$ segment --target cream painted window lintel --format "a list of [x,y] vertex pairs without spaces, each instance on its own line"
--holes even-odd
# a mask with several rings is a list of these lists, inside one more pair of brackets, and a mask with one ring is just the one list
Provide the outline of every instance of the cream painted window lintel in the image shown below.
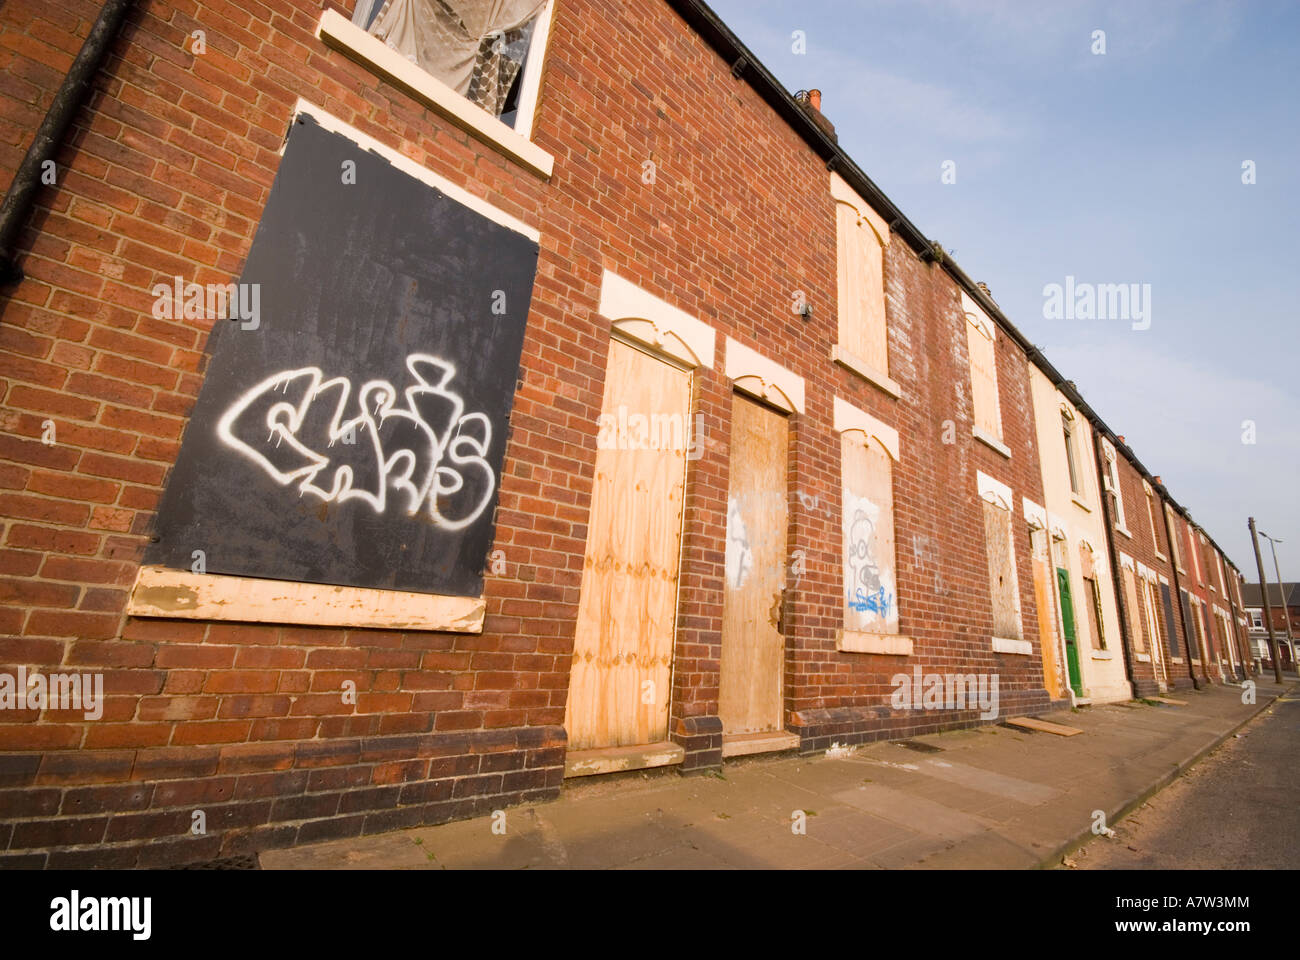
[[838,397],[833,399],[833,429],[840,434],[850,431],[860,431],[868,438],[875,438],[895,462],[899,462],[901,449],[898,431]]
[[910,656],[913,652],[913,642],[910,637],[893,634],[883,634],[841,630],[837,634],[836,649],[843,652],[867,653],[900,656]]
[[981,499],[994,503],[1010,511],[1014,502],[1011,488],[1007,485],[986,474],[981,471],[977,471],[977,491]]
[[440,631],[477,634],[482,632],[486,605],[482,597],[460,597],[187,572],[156,566],[141,566],[125,612],[132,616],[363,628]]
[[1048,516],[1045,508],[1027,499],[1022,497],[1024,516],[1027,522],[1035,529],[1046,529],[1048,525]]
[[788,412],[801,414],[805,412],[805,386],[803,378],[728,336],[726,343],[725,376],[732,381],[736,389],[756,397]]
[[370,71],[392,83],[490,147],[518,162],[548,180],[553,173],[554,157],[533,142],[432,75],[404,57],[333,9],[327,9],[322,13],[316,33],[325,44],[340,51]]
[[693,367],[714,368],[717,335],[712,327],[606,269],[603,274],[598,312],[612,321],[612,326],[624,336]]
[[888,246],[891,238],[891,231],[883,218],[836,173],[832,171],[830,175],[830,192],[833,200],[853,207],[862,219],[867,220],[882,246]]

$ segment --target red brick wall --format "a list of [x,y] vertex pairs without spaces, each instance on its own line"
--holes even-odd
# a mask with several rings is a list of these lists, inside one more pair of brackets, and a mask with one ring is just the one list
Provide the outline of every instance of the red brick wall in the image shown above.
[[[320,4],[302,0],[242,3],[145,0],[130,17],[59,159],[59,184],[42,192],[23,243],[26,276],[0,312],[0,510],[5,517],[0,549],[0,669],[103,671],[109,699],[102,720],[34,713],[0,716],[0,846],[11,862],[56,865],[151,865],[445,820],[557,793],[562,775],[565,707],[609,328],[596,311],[605,266],[686,311],[806,377],[807,413],[792,422],[790,548],[805,551],[806,574],[792,585],[786,703],[804,749],[975,722],[974,711],[895,714],[888,709],[889,676],[908,669],[998,673],[1004,714],[1044,707],[1026,527],[1019,520],[1019,496],[1042,501],[1024,354],[998,333],[999,388],[1009,461],[972,439],[964,323],[950,277],[894,242],[886,265],[892,373],[904,389],[897,402],[828,362],[836,328],[834,218],[824,163],[659,0],[612,5],[560,0],[546,66],[534,139],[556,157],[554,178],[539,180],[316,40]],[[299,95],[541,230],[541,251],[496,521],[507,572],[488,578],[482,636],[132,619],[122,611],[201,378],[208,322],[154,320],[150,287],[162,277],[223,284],[238,276],[278,164],[278,148]],[[903,460],[895,472],[901,630],[917,640],[912,659],[835,652],[840,598],[838,441],[830,422],[836,393],[900,430]],[[708,427],[705,455],[690,465],[671,731],[688,748],[687,769],[720,762],[717,701],[730,396],[720,365],[698,377],[697,406]],[[61,76],[36,69],[45,41],[67,54],[76,49],[96,5],[50,0],[40,20],[25,3],[0,10],[0,78],[25,95],[6,111],[6,180]],[[1030,658],[994,654],[976,469],[1008,482],[1016,493],[1015,549]],[[809,323],[789,312],[791,290],[804,289],[817,311]],[[193,29],[206,31],[207,53],[194,57],[183,45]],[[336,694],[344,679],[358,684],[355,712]],[[190,837],[191,812],[206,811],[208,834]],[[54,420],[58,443],[40,443],[44,420]],[[657,163],[655,184],[640,181],[645,159]],[[956,444],[943,444],[944,420],[954,421]]]

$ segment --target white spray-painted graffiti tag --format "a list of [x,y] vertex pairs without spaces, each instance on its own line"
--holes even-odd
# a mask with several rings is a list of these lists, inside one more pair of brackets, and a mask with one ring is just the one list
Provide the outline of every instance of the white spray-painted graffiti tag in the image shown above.
[[[390,507],[390,487],[408,517],[424,511],[436,526],[452,532],[472,524],[491,504],[497,478],[486,458],[491,443],[492,427],[486,413],[465,413],[463,398],[448,386],[456,373],[454,365],[430,354],[412,353],[405,360],[412,382],[402,393],[405,405],[398,406],[398,390],[387,380],[366,381],[356,393],[355,406],[349,411],[352,381],[342,376],[325,380],[319,367],[305,367],[277,372],[250,389],[229,407],[216,427],[223,443],[254,463],[282,487],[297,483],[298,492],[337,504],[360,500],[382,515]],[[360,487],[352,465],[341,462],[350,455],[362,457],[374,464],[372,483]],[[477,498],[471,485],[468,504],[458,501],[453,508],[439,503],[462,492],[468,482],[483,486]]]

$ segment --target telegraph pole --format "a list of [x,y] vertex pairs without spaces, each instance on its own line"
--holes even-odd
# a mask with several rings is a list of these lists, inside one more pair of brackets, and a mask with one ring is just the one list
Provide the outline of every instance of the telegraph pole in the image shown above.
[[1267,629],[1276,683],[1281,685],[1283,681],[1278,644],[1273,629],[1271,618],[1271,608],[1267,595],[1267,587],[1256,532],[1255,521],[1254,517],[1248,517],[1248,524],[1257,563],[1257,568],[1260,579],[1261,593],[1264,606],[1265,622]]
[[1288,600],[1284,586],[1280,576],[1280,572],[1276,552],[1276,543],[1283,541],[1271,537],[1260,530],[1260,535],[1269,541],[1272,553],[1278,585],[1286,635],[1293,667],[1296,667],[1294,639],[1291,627]]

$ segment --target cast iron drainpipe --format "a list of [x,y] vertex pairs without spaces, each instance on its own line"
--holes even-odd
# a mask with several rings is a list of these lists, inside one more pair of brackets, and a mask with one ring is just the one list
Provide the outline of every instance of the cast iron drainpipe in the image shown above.
[[10,286],[24,279],[14,251],[40,187],[44,162],[51,160],[61,145],[67,129],[82,103],[106,54],[134,0],[106,0],[81,49],[72,64],[14,177],[0,210],[0,285]]
[[[1103,486],[1100,497],[1108,547],[1107,551],[1121,632],[1121,645],[1127,677],[1132,695],[1136,700],[1138,693],[1132,660],[1131,637],[1125,605],[1125,596],[1122,577],[1114,535],[1113,513],[1104,486],[1109,475],[1105,468],[1101,445],[1104,436],[1093,425],[1093,441],[1095,465]],[[1122,494],[1117,484],[1113,494],[1119,498]]]

